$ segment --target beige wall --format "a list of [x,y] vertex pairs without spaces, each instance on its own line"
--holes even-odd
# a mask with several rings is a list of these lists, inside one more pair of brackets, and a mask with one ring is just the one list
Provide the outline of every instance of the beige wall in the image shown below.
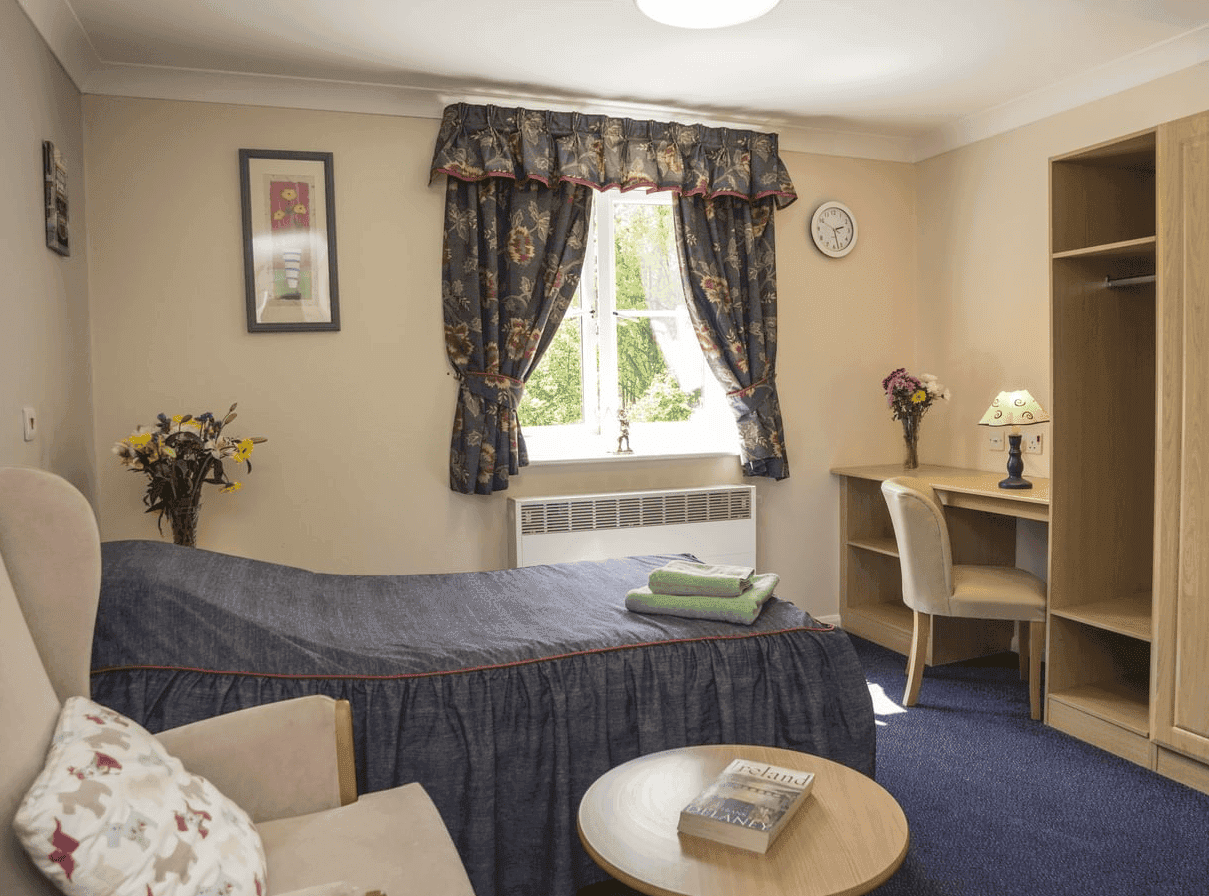
[[[199,536],[203,547],[334,572],[426,572],[500,567],[506,563],[506,499],[513,496],[742,481],[734,460],[638,461],[525,470],[506,491],[487,498],[455,494],[447,489],[447,448],[455,385],[443,356],[439,294],[442,184],[426,185],[436,122],[406,118],[85,96],[99,512],[105,538],[156,537],[153,519],[141,514],[142,480],[120,470],[107,450],[113,441],[159,412],[218,410],[238,399],[237,433],[267,436],[242,493],[208,496]],[[781,593],[821,616],[837,611],[838,489],[828,470],[835,463],[881,462],[901,456],[900,437],[880,395],[880,379],[895,365],[937,374],[955,395],[925,418],[921,458],[999,471],[1007,456],[988,452],[977,420],[997,390],[1018,383],[1049,400],[1046,162],[1050,156],[1201,109],[1208,80],[1205,66],[915,165],[784,153],[801,200],[778,215],[781,334],[780,382],[792,476],[781,483],[758,481],[761,567],[782,573]],[[331,150],[335,155],[342,332],[312,334],[247,334],[244,322],[236,154],[239,147]],[[814,206],[833,197],[851,205],[860,220],[860,245],[846,260],[827,260],[812,248],[805,228]],[[1028,469],[1044,476],[1052,445],[1028,460]],[[1007,321],[1021,337],[1001,335]]]
[[[951,404],[930,411],[925,421],[921,456],[924,460],[997,471],[1005,468],[1007,454],[987,449],[987,429],[976,423],[1000,389],[1027,388],[1048,409],[1051,394],[1049,296],[1048,159],[1209,108],[1209,65],[1202,65],[918,164],[920,336],[917,362],[938,375],[955,392]],[[1019,564],[1044,575],[1046,527],[1027,523],[1019,526],[1018,555]],[[1053,449],[1049,423],[1031,427],[1043,434],[1043,454],[1025,454],[1026,475],[1048,476]],[[1145,421],[1122,421],[1122,435],[1131,427],[1152,425]]]
[[[220,411],[237,399],[241,410],[232,432],[267,436],[238,495],[207,494],[198,541],[203,547],[333,572],[430,572],[506,566],[506,499],[512,496],[743,481],[736,460],[640,461],[526,469],[505,492],[488,497],[455,494],[447,486],[447,456],[456,384],[444,359],[439,280],[444,185],[426,183],[437,122],[428,120],[89,96],[84,99],[90,193],[100,516],[104,538],[156,537],[154,519],[141,513],[142,477],[122,471],[108,452],[112,442],[157,413]],[[913,342],[914,188],[911,166],[789,153],[785,157],[802,199],[778,217],[782,340],[780,376],[792,477],[782,483],[759,482],[760,565],[783,574],[785,592],[820,614],[836,607],[836,487],[827,470],[839,458],[874,460],[897,451],[896,434],[885,418],[877,382],[892,365],[910,362]],[[237,155],[239,147],[333,151],[342,327],[338,333],[248,334],[244,317]],[[860,246],[842,262],[826,259],[810,246],[806,224],[815,205],[826,198],[842,198],[860,215]]]
[[[927,322],[921,329],[918,357],[955,390],[951,406],[928,413],[922,455],[928,460],[996,470],[1007,458],[986,448],[987,429],[975,424],[1000,389],[1027,387],[1045,407],[1050,397],[1048,159],[1209,108],[1209,65],[1202,65],[918,164],[920,314]],[[1046,442],[1042,456],[1025,455],[1026,469],[1048,476],[1051,449],[1048,423],[1037,426]]]
[[[0,253],[5,281],[0,293],[0,465],[34,466],[57,471],[91,496],[93,489],[93,437],[89,369],[89,322],[85,220],[84,157],[79,94],[16,3],[0,2],[0,57],[4,58],[0,108],[0,227]],[[42,184],[42,141],[53,140],[64,157],[68,171],[72,254],[65,258],[46,248]],[[37,412],[38,434],[31,443],[23,439],[22,410],[31,405]]]

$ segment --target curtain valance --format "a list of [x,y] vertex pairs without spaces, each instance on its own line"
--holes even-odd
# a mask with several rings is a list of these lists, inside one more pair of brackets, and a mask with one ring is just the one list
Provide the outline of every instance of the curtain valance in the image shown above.
[[778,154],[777,134],[732,129],[628,119],[571,112],[544,111],[458,103],[445,108],[433,158],[430,180],[441,173],[467,182],[501,177],[520,182],[532,180],[551,186],[567,180],[600,190],[615,187],[625,190],[640,188],[674,192],[686,196],[735,196],[754,202],[771,196],[780,209],[797,199],[790,177]]

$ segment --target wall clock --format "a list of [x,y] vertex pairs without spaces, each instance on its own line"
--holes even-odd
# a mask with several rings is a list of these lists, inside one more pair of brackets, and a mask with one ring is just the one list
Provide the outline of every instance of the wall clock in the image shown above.
[[811,223],[811,234],[817,248],[826,255],[835,258],[847,255],[854,248],[857,238],[857,222],[852,211],[840,202],[828,201],[820,205],[814,213]]

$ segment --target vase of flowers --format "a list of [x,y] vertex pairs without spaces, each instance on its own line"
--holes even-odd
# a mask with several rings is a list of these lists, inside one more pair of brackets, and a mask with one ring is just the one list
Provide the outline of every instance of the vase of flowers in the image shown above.
[[163,520],[167,517],[175,545],[195,546],[202,487],[206,484],[218,485],[223,494],[241,489],[242,483],[229,479],[223,464],[227,460],[245,464],[249,473],[251,466],[249,458],[255,444],[266,442],[262,437],[239,438],[223,434],[224,427],[237,417],[233,403],[226,415],[220,419],[208,412],[195,416],[187,414],[170,417],[160,413],[154,427],[140,426],[129,436],[116,443],[113,450],[124,467],[148,476],[147,490],[143,498],[148,513],[159,513],[157,524],[162,534]]
[[950,391],[940,384],[935,376],[927,374],[917,377],[908,373],[905,368],[898,368],[882,380],[882,387],[894,418],[902,423],[905,447],[904,470],[913,470],[919,467],[918,446],[921,418],[935,401],[950,399]]

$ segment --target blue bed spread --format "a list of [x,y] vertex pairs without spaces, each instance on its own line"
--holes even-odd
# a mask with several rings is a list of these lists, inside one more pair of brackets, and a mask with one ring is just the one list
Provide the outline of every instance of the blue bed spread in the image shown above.
[[577,841],[575,818],[578,801],[596,776],[638,755],[696,743],[749,743],[792,748],[827,757],[873,775],[875,740],[872,707],[863,671],[846,635],[774,596],[752,626],[628,612],[623,598],[671,555],[471,573],[394,576],[331,575],[152,541],[117,541],[103,544],[103,579],[93,652],[92,697],[155,731],[245,707],[318,692],[352,704],[359,788],[363,793],[418,780],[432,797],[456,843],[478,896],[570,896],[580,887],[604,878]]

